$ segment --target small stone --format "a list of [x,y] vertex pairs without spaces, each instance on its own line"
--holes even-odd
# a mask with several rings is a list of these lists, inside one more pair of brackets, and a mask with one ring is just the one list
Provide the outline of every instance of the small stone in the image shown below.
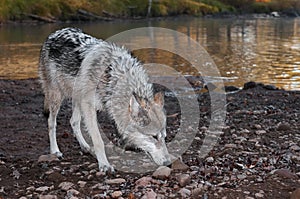
[[245,90],[253,88],[254,88],[258,85],[254,82],[252,81],[245,83],[243,89]]
[[56,199],[59,198],[55,195],[41,195],[40,194],[39,199]]
[[276,86],[272,85],[265,85],[262,87],[268,90],[278,90],[278,88]]
[[61,183],[60,183],[58,187],[62,190],[65,191],[67,191],[73,187],[75,185],[71,182],[63,182]]
[[261,193],[255,193],[255,197],[258,198],[264,198],[264,195]]
[[291,130],[290,124],[286,123],[279,123],[277,129],[279,131],[286,131]]
[[258,135],[266,134],[267,132],[264,130],[257,130],[255,133]]
[[47,186],[43,186],[41,187],[37,187],[39,188],[35,189],[35,191],[40,192],[44,192],[49,190],[51,188]]
[[250,193],[249,191],[244,191],[243,193],[247,195],[251,194]]
[[300,151],[300,147],[297,145],[292,145],[290,148],[290,150],[294,151],[298,151],[296,152]]
[[31,191],[31,192],[35,190],[35,187],[33,186],[28,187],[26,189],[27,191]]
[[207,157],[205,161],[209,163],[213,163],[214,162],[214,158],[212,157],[208,157],[208,159]]
[[48,162],[59,161],[59,160],[57,156],[53,154],[49,154],[47,155],[43,155],[39,156],[38,161],[38,163],[44,162]]
[[233,149],[237,148],[237,145],[235,144],[226,144],[225,143],[224,148],[235,148]]
[[173,170],[186,171],[189,169],[189,166],[184,163],[179,159],[175,160],[172,164],[171,167]]
[[170,175],[172,170],[173,169],[171,169],[168,167],[164,166],[160,166],[152,175],[152,177],[163,180],[167,179]]
[[105,172],[96,172],[96,175],[95,173],[96,177],[100,177],[105,176]]
[[139,179],[135,182],[136,187],[147,187],[145,186],[150,185],[152,180],[153,180],[152,177],[145,177],[147,176],[143,177]]
[[187,174],[182,174],[178,176],[177,179],[180,186],[183,187],[190,183],[191,181],[191,177]]
[[156,199],[157,198],[157,194],[151,189],[147,189],[147,192],[140,198],[143,199]]
[[254,199],[254,197],[246,196],[245,199]]
[[112,198],[118,198],[122,196],[122,191],[114,191],[111,195]]
[[191,193],[191,198],[196,198],[202,195],[204,190],[202,189],[204,188],[196,188],[192,190]]
[[71,189],[67,191],[67,195],[79,195],[80,193],[80,192],[74,189]]
[[189,198],[190,194],[191,196],[191,191],[190,190],[185,188],[181,188],[178,193],[182,196],[181,197],[185,198]]
[[105,184],[106,183],[110,185],[113,185],[125,183],[127,181],[125,179],[121,178],[116,178],[114,179],[109,179],[105,180]]
[[300,199],[300,188],[297,188],[297,189],[293,191],[290,197],[290,199]]
[[290,170],[286,169],[279,169],[275,171],[274,170],[274,174],[277,174],[279,177],[291,179],[298,179],[298,176],[295,174],[293,172],[292,174]]
[[232,92],[240,90],[238,87],[232,86],[225,86],[225,91],[228,92]]
[[237,174],[237,178],[240,180],[244,180],[243,179],[247,178],[247,175],[243,174],[239,174],[238,176]]
[[81,189],[82,188],[86,186],[85,185],[88,183],[84,181],[78,181],[77,183]]
[[257,129],[262,129],[262,126],[260,124],[256,124],[253,126]]
[[93,163],[89,165],[88,168],[90,169],[94,169],[98,168],[98,164],[97,163]]

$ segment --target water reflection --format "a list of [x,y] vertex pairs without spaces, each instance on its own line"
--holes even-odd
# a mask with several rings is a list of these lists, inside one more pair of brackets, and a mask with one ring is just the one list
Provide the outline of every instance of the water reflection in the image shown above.
[[[104,23],[70,24],[58,24],[31,26],[26,25],[16,26],[0,26],[0,78],[11,79],[21,79],[37,76],[37,66],[40,46],[50,32],[65,26],[76,26],[97,37],[106,38],[124,30],[146,26],[156,26],[170,28],[186,34],[198,42],[205,48],[215,61],[223,77],[226,77],[230,84],[238,86],[242,86],[244,82],[252,80],[275,85],[287,89],[300,90],[300,19],[208,19],[186,18],[177,18],[159,21],[133,21]],[[188,62],[178,56],[171,53],[152,49],[134,52],[137,56],[147,63],[154,62],[165,64],[173,67],[184,74],[194,74],[195,72]],[[139,38],[143,43],[143,37]],[[157,41],[164,38],[156,38]]]

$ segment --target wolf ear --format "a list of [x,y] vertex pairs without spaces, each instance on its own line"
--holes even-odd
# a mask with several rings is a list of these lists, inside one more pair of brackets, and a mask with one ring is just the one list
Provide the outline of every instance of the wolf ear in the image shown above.
[[130,99],[129,107],[129,111],[131,118],[141,126],[145,126],[145,125],[149,124],[150,120],[148,116],[147,111],[143,108],[146,108],[143,106],[147,104],[146,103],[143,99],[139,99],[139,97],[134,94],[133,94]]
[[164,93],[163,92],[159,92],[155,94],[154,97],[154,102],[159,105],[162,106],[164,106]]
[[132,117],[138,116],[139,114],[139,110],[140,112],[141,107],[137,99],[136,98],[135,94],[133,94],[130,99],[129,107],[129,111]]

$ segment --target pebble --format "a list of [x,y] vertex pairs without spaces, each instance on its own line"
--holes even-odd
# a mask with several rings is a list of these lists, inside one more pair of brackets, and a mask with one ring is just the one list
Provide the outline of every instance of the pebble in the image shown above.
[[40,192],[44,192],[49,190],[51,188],[47,186],[43,186],[41,187],[37,187],[39,188],[35,189],[35,191]]
[[238,176],[237,174],[237,178],[240,180],[244,180],[243,179],[247,178],[247,175],[243,174],[239,174]]
[[112,198],[118,198],[122,196],[122,191],[114,191],[111,195]]
[[114,179],[109,179],[105,180],[105,184],[106,183],[110,185],[113,185],[125,183],[127,181],[125,179],[121,178],[116,178]]
[[42,199],[56,199],[59,198],[55,195],[41,195],[37,198]]
[[177,179],[178,182],[181,187],[183,187],[190,183],[191,181],[191,177],[187,174],[182,174],[178,176]]
[[277,174],[279,177],[291,179],[298,179],[298,176],[290,171],[291,170],[285,169],[279,169],[271,172],[271,173]]
[[39,156],[38,161],[38,163],[47,162],[59,161],[58,157],[56,155],[52,154],[46,154],[48,155],[43,155]]
[[196,198],[200,196],[201,194],[202,196],[203,188],[196,188],[192,190],[191,193],[192,198]]
[[245,83],[243,87],[244,90],[251,89],[251,88],[255,88],[257,85],[255,82],[251,81],[246,83]]
[[225,86],[225,91],[227,92],[231,92],[241,90],[237,87],[233,86]]
[[260,193],[255,193],[255,197],[258,198],[264,198],[264,194]]
[[153,180],[152,177],[149,177],[145,176],[139,179],[135,182],[136,187],[144,187],[151,184],[152,180]]
[[266,134],[267,132],[264,130],[257,130],[255,133],[258,135]]
[[300,199],[300,188],[297,188],[297,189],[293,191],[290,197],[290,199]]
[[262,87],[268,90],[278,90],[278,88],[276,86],[272,85],[265,85]]
[[159,166],[161,167],[158,167],[156,171],[152,174],[152,177],[155,178],[162,180],[168,179],[171,173],[172,169],[168,168],[170,167],[163,166]]
[[171,167],[173,170],[186,171],[189,169],[189,166],[184,163],[179,159],[175,160],[172,164]]
[[82,188],[86,186],[85,185],[88,183],[84,181],[78,181],[77,183],[81,189]]
[[300,147],[297,145],[292,145],[290,148],[290,150],[294,151],[298,151],[296,152],[300,151]]
[[58,187],[62,190],[65,191],[67,191],[73,187],[75,185],[71,182],[63,182],[61,183],[60,183]]
[[80,192],[74,189],[71,189],[67,191],[67,195],[79,195],[80,193]]
[[181,188],[178,192],[181,196],[181,197],[185,198],[189,198],[190,194],[191,196],[191,191],[190,190],[185,188]]
[[290,124],[286,123],[279,123],[277,129],[279,131],[286,131],[291,130]]
[[224,148],[237,148],[237,145],[235,144],[225,144]]
[[156,199],[157,198],[157,194],[151,189],[147,189],[147,192],[140,198],[143,199]]
[[207,157],[205,161],[209,163],[213,163],[214,162],[214,158],[212,157],[208,157],[208,159]]

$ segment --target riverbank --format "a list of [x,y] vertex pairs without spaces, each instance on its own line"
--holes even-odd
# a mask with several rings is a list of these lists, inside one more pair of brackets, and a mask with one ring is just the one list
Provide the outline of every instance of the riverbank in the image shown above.
[[[124,198],[158,197],[165,198],[235,198],[262,198],[277,199],[288,198],[295,189],[299,188],[300,166],[300,128],[299,124],[300,102],[300,92],[280,90],[270,86],[264,86],[253,82],[245,84],[244,89],[227,94],[227,112],[226,125],[223,129],[218,142],[210,153],[203,159],[199,158],[199,150],[206,133],[210,118],[210,98],[207,92],[199,94],[200,116],[199,129],[193,143],[182,157],[183,165],[173,164],[171,174],[161,178],[151,173],[143,174],[128,174],[117,171],[115,176],[105,176],[97,171],[96,160],[91,155],[80,152],[80,147],[73,136],[69,121],[71,114],[71,104],[64,103],[58,118],[58,141],[64,154],[64,159],[47,162],[37,160],[42,155],[48,154],[49,150],[47,127],[47,119],[42,115],[43,105],[43,96],[37,78],[28,80],[0,80],[0,127],[1,131],[0,148],[0,198],[40,198],[44,195],[53,198],[78,197],[113,198],[121,195]],[[180,108],[175,97],[167,95],[165,107],[168,115],[167,142],[177,133],[180,120]],[[99,114],[99,121],[104,128],[106,134],[111,140],[117,131],[112,121],[104,114]]]
[[233,16],[247,14],[264,14],[271,15],[275,17],[285,16],[296,17],[300,15],[300,3],[289,0],[282,2],[277,0],[261,2],[250,0],[246,2],[235,1],[203,0],[183,0],[179,1],[169,0],[156,1],[140,0],[130,0],[126,1],[110,0],[102,0],[98,1],[88,0],[80,0],[75,3],[73,1],[57,0],[48,1],[46,0],[32,0],[28,1],[18,0],[13,1],[7,0],[0,1],[0,24],[4,23],[36,21],[46,23],[64,22],[73,21],[93,21],[100,20],[109,21],[119,19],[135,19],[157,17],[162,17],[183,15],[196,16]]

